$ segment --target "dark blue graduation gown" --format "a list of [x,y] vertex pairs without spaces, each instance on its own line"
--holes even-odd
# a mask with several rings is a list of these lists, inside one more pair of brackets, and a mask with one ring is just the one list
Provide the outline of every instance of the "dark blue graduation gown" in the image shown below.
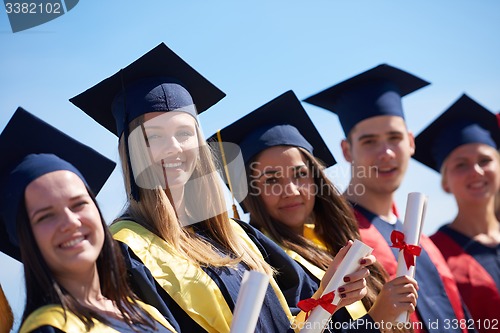
[[[276,244],[255,228],[244,222],[237,221],[251,240],[257,247],[266,261],[279,272],[275,277],[275,279],[282,292],[293,315],[299,314],[300,309],[295,305],[302,299],[310,298],[318,288],[318,282],[310,276]],[[133,288],[139,296],[144,301],[154,306],[170,320],[169,316],[173,316],[179,332],[188,333],[206,332],[203,328],[194,321],[170,296],[167,292],[158,285],[149,271],[126,244],[122,244],[132,282]],[[292,332],[288,318],[284,312],[273,289],[269,285],[266,294],[255,332],[267,333],[272,332],[282,333],[287,332]],[[242,273],[246,268],[241,265],[237,269],[205,267],[202,268],[214,281],[222,293],[226,302],[233,312],[241,281]],[[337,320],[351,320],[344,315],[348,312],[340,308],[337,315]],[[203,238],[205,233],[199,225],[194,225],[196,232]],[[347,328],[341,332],[349,332],[354,330]],[[365,320],[371,321],[368,315]]]

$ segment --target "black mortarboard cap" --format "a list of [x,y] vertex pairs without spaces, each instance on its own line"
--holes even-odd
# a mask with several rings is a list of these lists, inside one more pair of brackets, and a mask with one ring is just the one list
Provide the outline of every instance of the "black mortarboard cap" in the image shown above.
[[222,99],[226,95],[171,50],[163,43],[162,43],[126,67],[82,93],[70,99],[70,101],[107,129],[120,136],[130,121],[147,112],[180,110],[196,115],[193,106],[193,101],[196,106],[196,112],[201,113]]
[[337,114],[345,134],[347,136],[353,127],[361,121],[375,116],[388,115],[399,116],[404,119],[404,115],[401,100],[402,97],[429,84],[430,83],[398,68],[386,64],[382,64],[337,84],[305,99],[305,102],[324,108]]
[[78,175],[96,195],[98,193],[111,174],[116,164],[93,149],[72,138],[21,108],[18,108],[0,135],[0,190],[2,194],[0,217],[0,250],[15,259],[20,260],[16,228],[16,222],[19,206],[24,196],[24,191],[27,185],[37,178],[49,172],[60,170],[69,170]]
[[456,148],[462,145],[470,143],[483,143],[491,146],[497,149],[500,147],[500,126],[494,114],[465,94],[464,94],[437,118],[415,138],[415,142],[416,150],[413,158],[440,173],[442,164],[448,155]]
[[[334,165],[336,162],[332,154],[303,107],[293,91],[286,92],[248,114],[235,122],[220,130],[220,135],[223,142],[230,142],[239,145],[242,153],[245,165],[256,155],[267,148],[282,145],[298,146],[307,150],[316,157],[323,161],[327,167]],[[217,136],[213,135],[208,141],[217,140]]]

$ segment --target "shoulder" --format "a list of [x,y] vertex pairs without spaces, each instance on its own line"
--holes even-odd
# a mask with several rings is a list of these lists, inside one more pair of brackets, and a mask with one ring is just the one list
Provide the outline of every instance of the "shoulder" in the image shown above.
[[45,325],[47,326],[42,326],[30,331],[19,331],[21,332],[40,333],[64,333],[61,330],[51,326]]
[[75,322],[74,317],[70,312],[65,312],[63,308],[59,305],[51,304],[52,305],[47,305],[40,308],[31,313],[26,319],[20,329],[20,333],[35,332],[51,332],[64,331],[64,329],[68,324],[83,325],[80,321]]

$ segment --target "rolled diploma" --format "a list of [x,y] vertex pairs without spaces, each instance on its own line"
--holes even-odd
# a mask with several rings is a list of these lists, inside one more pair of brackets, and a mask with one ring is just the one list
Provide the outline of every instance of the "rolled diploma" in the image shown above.
[[255,271],[245,271],[242,280],[236,303],[230,330],[231,333],[254,333],[258,317],[260,313],[269,282],[269,278],[266,274]]
[[[405,236],[405,242],[410,245],[419,245],[419,241],[423,225],[423,221],[425,216],[425,210],[427,201],[427,197],[421,193],[416,192],[408,193],[407,205],[405,214],[405,218],[403,226],[403,232]],[[398,257],[398,265],[396,273],[396,277],[406,275],[414,277],[415,271],[415,266],[411,266],[408,270],[404,257],[403,251],[400,251]],[[405,311],[398,316],[396,320],[398,322],[407,322],[409,319],[409,313]],[[415,259],[415,265],[416,263],[416,257]]]
[[[339,287],[345,284],[343,280],[343,277],[354,272],[360,267],[359,261],[364,257],[370,254],[373,249],[362,242],[358,240],[354,240],[353,244],[340,264],[337,270],[325,288],[321,296],[333,291],[336,291]],[[320,306],[318,306],[312,310],[306,322],[304,323],[300,333],[319,333],[323,331],[331,316],[331,314]],[[339,293],[335,292],[335,296],[332,304],[337,305],[341,299]]]

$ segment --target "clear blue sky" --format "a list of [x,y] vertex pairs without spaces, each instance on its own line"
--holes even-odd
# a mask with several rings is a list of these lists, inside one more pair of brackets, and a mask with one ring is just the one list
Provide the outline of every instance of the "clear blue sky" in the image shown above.
[[[381,63],[386,63],[406,70],[431,82],[429,86],[403,99],[408,125],[417,134],[464,92],[495,113],[500,110],[500,4],[497,0],[423,0],[415,1],[383,0],[320,0],[191,1],[152,0],[144,1],[107,0],[103,1],[81,1],[73,10],[50,22],[23,32],[12,34],[4,7],[0,4],[0,131],[17,108],[21,106],[113,159],[117,160],[116,138],[72,105],[68,99],[112,74],[161,42],[166,44],[226,93],[227,97],[200,117],[205,134],[209,135],[287,90],[293,89],[299,98],[303,98]],[[406,179],[396,197],[400,212],[404,214],[407,192],[423,192],[430,197],[424,232],[430,235],[442,224],[452,219],[456,211],[454,200],[440,189],[440,176],[412,160]],[[349,171],[338,146],[343,135],[336,115],[305,103],[307,111],[340,163],[328,170],[333,180],[342,190],[348,182]],[[24,300],[22,269],[19,264],[0,253],[0,280],[19,320]],[[121,174],[118,167],[98,197],[108,222],[117,215],[124,203]]]

